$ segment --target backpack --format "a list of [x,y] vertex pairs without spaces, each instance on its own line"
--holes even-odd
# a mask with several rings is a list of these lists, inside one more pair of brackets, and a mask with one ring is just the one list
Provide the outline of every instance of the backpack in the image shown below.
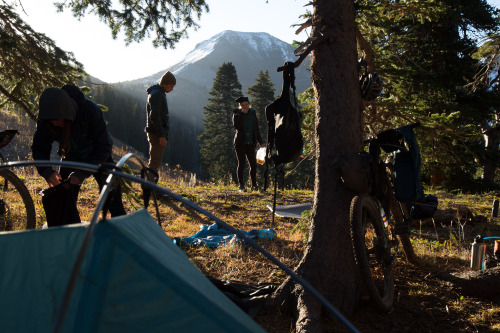
[[[412,127],[419,125],[408,125],[403,127],[382,132],[377,135],[381,148],[388,152],[394,152],[394,188],[396,199],[401,202],[413,202],[419,200],[423,195],[423,190],[420,181],[421,159],[419,147]],[[405,146],[405,142],[408,147],[408,150]]]
[[[281,95],[264,109],[268,126],[266,166],[264,173],[264,190],[267,190],[267,176],[269,161],[272,161],[276,169],[272,216],[272,222],[274,223],[274,214],[276,206],[276,200],[277,180],[278,174],[282,174],[282,184],[284,188],[284,172],[283,168],[284,164],[297,160],[301,155],[303,151],[303,139],[301,131],[301,116],[296,107],[290,102],[290,88],[293,87],[293,95],[294,101],[296,101],[294,79],[294,63],[286,62],[283,68],[283,85]],[[273,155],[272,151],[274,144],[277,152]]]
[[[301,131],[301,116],[290,100],[290,87],[293,87],[293,95],[295,101],[294,68],[293,63],[286,62],[284,67],[283,74],[283,85],[281,95],[264,109],[268,126],[267,149],[266,148],[268,160],[272,160],[276,167],[297,160],[303,152],[303,139]],[[276,152],[273,156],[272,151],[274,144],[276,148]]]

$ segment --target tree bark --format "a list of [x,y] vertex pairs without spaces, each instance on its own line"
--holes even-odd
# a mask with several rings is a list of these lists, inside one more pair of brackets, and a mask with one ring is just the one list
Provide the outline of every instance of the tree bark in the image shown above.
[[494,183],[495,173],[497,165],[495,155],[498,154],[498,149],[500,142],[500,126],[498,125],[494,127],[490,126],[487,122],[483,122],[482,124],[485,142],[486,158],[483,167],[483,172],[482,179],[485,184],[489,185]]
[[[340,176],[333,166],[333,162],[339,154],[359,152],[361,148],[361,98],[358,80],[354,2],[346,0],[318,0],[314,2],[312,37],[326,35],[327,39],[312,51],[312,79],[317,104],[316,109],[315,138],[316,143],[315,190],[311,224],[308,243],[304,256],[296,269],[297,273],[303,277],[346,317],[352,317],[358,297],[357,271],[354,260],[348,224],[350,201],[353,195],[340,185]],[[299,286],[292,287],[293,284],[289,278],[272,297],[273,304],[287,304],[296,309],[296,332],[321,332],[321,310],[320,303]]]

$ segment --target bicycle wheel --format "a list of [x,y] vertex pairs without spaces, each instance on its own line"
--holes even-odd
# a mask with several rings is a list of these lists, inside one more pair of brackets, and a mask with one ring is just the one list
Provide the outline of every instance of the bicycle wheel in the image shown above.
[[362,195],[353,197],[351,202],[350,213],[350,224],[351,238],[353,246],[356,263],[358,267],[367,292],[370,297],[377,307],[383,311],[389,311],[392,309],[394,293],[393,258],[391,254],[391,247],[380,214],[380,210],[372,199],[366,195]]
[[0,169],[0,231],[24,230],[36,228],[36,214],[34,204],[30,194],[28,190],[21,179],[18,178],[14,173],[7,169]]

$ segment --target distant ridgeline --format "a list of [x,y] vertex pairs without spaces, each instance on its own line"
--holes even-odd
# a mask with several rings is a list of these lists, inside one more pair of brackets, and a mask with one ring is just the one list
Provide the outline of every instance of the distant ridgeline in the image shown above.
[[[295,61],[297,57],[293,55],[294,47],[266,33],[247,33],[231,31],[224,31],[207,40],[200,43],[179,63],[153,75],[140,79],[114,84],[110,86],[95,86],[94,95],[96,102],[106,105],[110,110],[105,114],[111,134],[128,145],[148,155],[148,146],[144,129],[146,120],[145,116],[146,90],[150,85],[157,83],[164,72],[169,69],[176,75],[177,84],[173,92],[167,94],[170,113],[170,133],[164,160],[172,166],[179,165],[185,170],[201,173],[198,138],[203,129],[203,107],[208,104],[208,97],[218,68],[225,62],[230,62],[235,66],[239,81],[242,86],[242,91],[245,95],[249,86],[254,85],[260,71],[268,71],[275,86],[275,94],[279,95],[282,84],[282,75],[276,69],[287,61]],[[304,61],[302,65],[295,70],[297,94],[311,86],[310,72],[308,71],[309,61]],[[262,127],[261,132],[266,138],[266,129]]]

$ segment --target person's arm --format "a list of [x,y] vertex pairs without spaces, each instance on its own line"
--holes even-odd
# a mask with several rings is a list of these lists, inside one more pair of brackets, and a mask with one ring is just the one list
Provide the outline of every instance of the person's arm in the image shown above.
[[[88,138],[92,141],[91,150],[85,159],[85,163],[97,165],[107,162],[112,154],[112,140],[109,134],[103,115],[102,111],[97,104],[87,99],[85,106],[85,114],[81,116],[86,117],[86,123],[88,127]],[[76,170],[71,174],[80,180],[80,184],[85,178],[89,177],[92,173],[81,170]]]
[[238,130],[242,130],[243,126],[243,120],[242,122],[243,117],[241,117],[242,114],[240,109],[234,109],[233,112],[233,119],[232,117],[233,126]]
[[260,133],[258,121],[255,113],[254,116],[254,124],[255,134],[257,141],[258,142],[260,147],[264,147],[263,141]]
[[[38,120],[36,130],[34,134],[31,148],[32,152],[33,159],[36,161],[41,160],[50,160],[52,145],[55,139],[50,130],[48,123],[42,120]],[[36,166],[37,170],[40,175],[50,184],[49,180],[54,173],[57,173],[53,168],[45,166]]]

